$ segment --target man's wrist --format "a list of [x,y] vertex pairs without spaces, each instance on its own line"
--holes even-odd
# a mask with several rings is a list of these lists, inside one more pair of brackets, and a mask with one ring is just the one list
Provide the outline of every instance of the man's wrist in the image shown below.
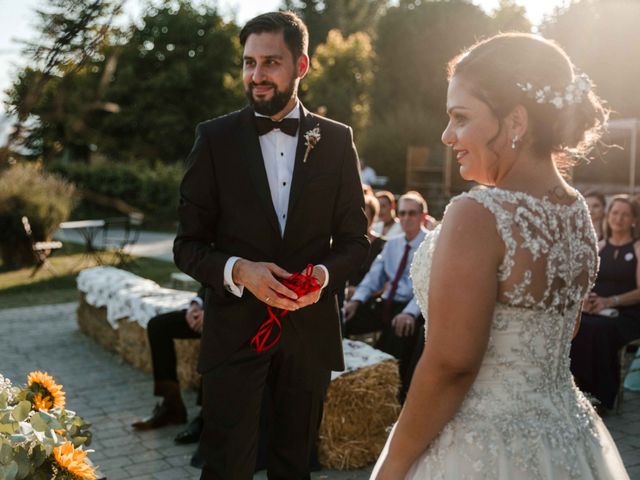
[[239,258],[234,264],[232,268],[232,275],[231,273],[233,283],[238,286],[244,286],[242,281],[243,275],[243,269],[247,261],[245,259]]

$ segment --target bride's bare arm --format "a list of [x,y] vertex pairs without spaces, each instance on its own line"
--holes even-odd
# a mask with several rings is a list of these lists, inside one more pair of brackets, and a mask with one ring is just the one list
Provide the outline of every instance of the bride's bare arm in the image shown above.
[[489,211],[471,199],[461,199],[449,205],[433,257],[429,291],[428,333],[424,351],[417,365],[408,394],[389,447],[389,453],[376,479],[402,479],[416,459],[456,413],[476,376],[486,349],[497,292],[497,269],[504,254],[504,247],[496,230],[494,217]]

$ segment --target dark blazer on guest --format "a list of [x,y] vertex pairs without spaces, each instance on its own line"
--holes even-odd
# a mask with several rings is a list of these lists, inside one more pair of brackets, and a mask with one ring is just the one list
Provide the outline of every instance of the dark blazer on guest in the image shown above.
[[[300,127],[285,230],[282,236],[273,205],[251,107],[199,124],[196,130],[196,141],[186,163],[186,172],[180,187],[179,226],[174,245],[174,256],[177,267],[207,286],[205,316],[199,371],[207,372],[250,341],[266,317],[266,305],[246,290],[240,299],[226,290],[223,283],[225,263],[233,255],[253,261],[273,262],[290,272],[301,272],[309,263],[325,265],[329,272],[329,284],[316,304],[288,314],[283,320],[283,329],[292,328],[322,366],[335,371],[343,368],[339,315],[335,293],[366,258],[369,244],[366,235],[366,220],[356,152],[350,127],[310,113],[301,105]],[[320,128],[321,138],[303,163],[306,148],[304,134],[316,126]]]

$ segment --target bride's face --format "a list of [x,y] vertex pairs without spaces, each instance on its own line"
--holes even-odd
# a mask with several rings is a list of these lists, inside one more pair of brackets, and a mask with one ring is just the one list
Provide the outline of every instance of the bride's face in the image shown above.
[[504,166],[500,165],[500,159],[507,146],[507,138],[505,133],[501,131],[499,122],[487,104],[483,102],[474,96],[464,80],[454,76],[449,83],[447,98],[447,111],[449,118],[449,122],[442,136],[443,143],[452,146],[455,157],[459,165],[459,170],[462,177],[467,180],[471,180],[488,185],[494,185],[501,175]]

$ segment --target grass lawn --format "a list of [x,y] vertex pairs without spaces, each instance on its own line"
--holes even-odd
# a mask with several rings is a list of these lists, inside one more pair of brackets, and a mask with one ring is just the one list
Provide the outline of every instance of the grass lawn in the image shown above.
[[[55,276],[44,268],[40,269],[34,278],[30,278],[33,267],[12,271],[0,271],[0,308],[8,308],[70,302],[78,299],[78,292],[76,286],[76,276],[80,270],[98,265],[94,259],[90,259],[83,255],[83,246],[66,242],[64,247],[52,255],[49,260],[59,274]],[[131,271],[139,276],[153,280],[163,286],[168,286],[171,273],[179,270],[172,263],[153,259],[136,257],[134,263],[120,267]],[[101,257],[105,266],[114,262],[114,255],[110,253],[102,253]]]

